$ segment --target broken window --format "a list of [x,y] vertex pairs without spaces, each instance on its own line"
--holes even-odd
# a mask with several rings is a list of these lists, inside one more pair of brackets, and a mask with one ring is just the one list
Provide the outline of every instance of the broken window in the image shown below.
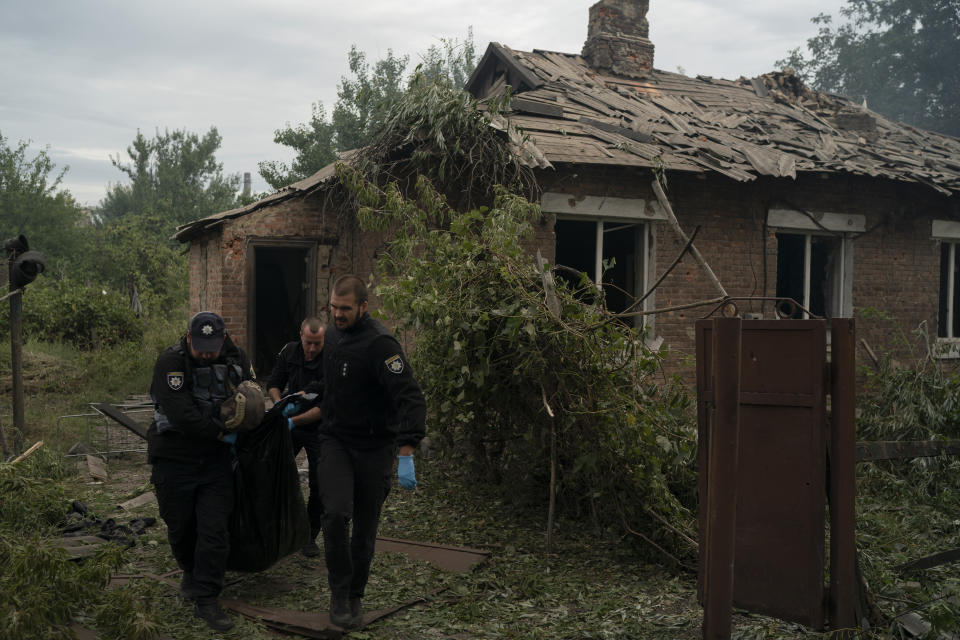
[[[574,272],[583,272],[598,289],[602,286],[607,309],[615,313],[643,310],[643,305],[635,304],[645,291],[646,282],[645,278],[649,238],[647,225],[641,223],[598,220],[557,219],[554,229],[556,237],[556,264],[567,268],[558,270],[557,276],[566,280],[575,289],[581,284]],[[636,316],[626,321],[636,326],[643,326],[643,316]],[[592,292],[581,293],[586,299],[593,300]]]
[[960,253],[957,249],[958,242],[942,241],[941,246],[939,300],[938,325],[938,337],[945,338],[956,338],[960,337],[960,284],[960,277],[958,277],[958,260],[960,260]]
[[829,318],[852,317],[853,241],[848,232],[863,230],[864,216],[825,213],[815,214],[785,210],[770,210],[768,217],[768,225],[777,229],[776,297],[789,298],[801,305],[791,317],[801,319],[813,316]]
[[940,272],[937,337],[950,346],[940,353],[940,357],[959,357],[960,353],[957,348],[960,341],[960,271],[960,222],[949,220],[932,220],[932,239],[940,240]]

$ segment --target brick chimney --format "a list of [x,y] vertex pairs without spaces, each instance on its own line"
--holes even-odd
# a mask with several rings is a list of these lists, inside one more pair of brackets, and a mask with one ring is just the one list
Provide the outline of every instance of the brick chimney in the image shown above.
[[614,75],[630,77],[645,77],[653,70],[654,45],[648,39],[649,27],[646,17],[650,0],[599,0],[589,10],[588,35],[581,55],[593,69]]

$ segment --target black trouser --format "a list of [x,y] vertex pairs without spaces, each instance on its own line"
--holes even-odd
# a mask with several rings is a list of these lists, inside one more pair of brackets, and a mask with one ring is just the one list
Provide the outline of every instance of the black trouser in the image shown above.
[[[394,447],[390,445],[370,450],[358,450],[347,446],[334,437],[323,434],[321,438],[321,452],[319,472],[320,491],[324,508],[323,521],[324,546],[329,585],[333,597],[363,597],[374,552],[381,507],[390,489]],[[352,537],[350,530],[352,520]]]
[[320,439],[317,426],[311,424],[311,428],[294,427],[291,431],[293,446],[293,455],[297,456],[301,450],[305,448],[308,465],[308,483],[309,491],[307,507],[311,530],[311,539],[315,538],[320,532],[322,527],[323,506],[320,496],[319,487]]
[[233,506],[233,481],[230,456],[225,456],[201,462],[189,463],[165,459],[154,459],[151,480],[154,485],[160,514],[167,526],[169,543],[174,557],[181,569],[192,576],[190,592],[199,604],[214,602],[222,590],[225,568],[229,552],[229,521]]

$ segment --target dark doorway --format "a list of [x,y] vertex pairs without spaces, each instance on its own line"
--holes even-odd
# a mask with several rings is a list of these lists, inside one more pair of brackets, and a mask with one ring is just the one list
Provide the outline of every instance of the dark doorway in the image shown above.
[[310,247],[260,247],[254,247],[254,291],[251,324],[252,350],[251,357],[259,378],[270,374],[277,355],[284,344],[298,338],[300,323],[313,307],[313,284],[308,276],[311,272],[312,254]]

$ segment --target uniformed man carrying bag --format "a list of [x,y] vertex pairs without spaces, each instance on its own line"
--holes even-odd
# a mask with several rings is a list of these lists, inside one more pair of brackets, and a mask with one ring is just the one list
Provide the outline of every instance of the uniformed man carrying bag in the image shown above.
[[153,466],[151,480],[154,484],[160,513],[168,528],[168,539],[174,556],[183,573],[181,592],[195,603],[194,614],[215,630],[231,629],[234,623],[221,609],[218,602],[229,552],[229,521],[234,502],[231,446],[236,440],[236,435],[221,414],[221,405],[235,394],[242,381],[253,378],[253,371],[246,354],[227,337],[223,319],[215,313],[203,311],[190,318],[186,334],[179,343],[165,350],[156,361],[151,388],[155,411],[154,421],[148,431],[148,460]]

